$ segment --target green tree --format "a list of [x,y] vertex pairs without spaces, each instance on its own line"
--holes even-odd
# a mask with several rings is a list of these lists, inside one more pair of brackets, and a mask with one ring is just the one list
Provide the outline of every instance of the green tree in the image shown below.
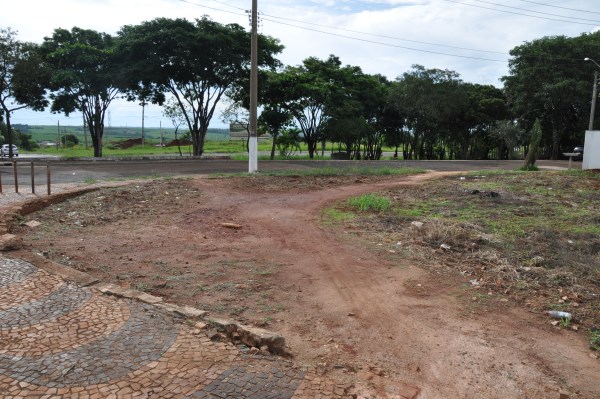
[[[398,78],[391,86],[387,108],[384,112],[384,126],[392,136],[388,141],[397,146],[400,138],[404,144],[404,157],[426,159],[487,159],[493,150],[493,143],[489,136],[491,128],[495,121],[508,118],[508,112],[505,97],[501,90],[490,85],[482,85],[463,82],[455,71],[435,69],[428,69],[416,64],[411,71]],[[394,120],[401,125],[395,127]]]
[[285,128],[280,132],[280,136],[277,142],[277,148],[281,157],[288,157],[292,155],[297,151],[300,151],[300,145],[301,141],[300,134],[300,130],[296,128]]
[[177,144],[179,153],[182,158],[182,154],[181,145],[178,135],[179,128],[186,123],[185,117],[179,105],[175,100],[176,99],[171,98],[163,107],[163,115],[170,119],[175,129],[174,132],[174,137]]
[[404,116],[406,129],[408,129],[411,140],[409,158],[425,159],[442,158],[445,154],[445,146],[450,137],[450,128],[456,125],[457,110],[464,109],[467,100],[464,92],[457,90],[462,82],[456,72],[448,70],[432,69],[427,69],[419,65],[413,65],[413,70],[402,75],[391,88],[390,99],[390,104],[399,114]]
[[[152,102],[162,104],[168,94],[174,98],[181,110],[192,137],[194,156],[202,156],[204,149],[204,144],[209,125],[218,104],[227,91],[238,85],[245,84],[250,73],[250,34],[237,24],[223,25],[204,17],[193,22],[182,19],[173,19],[160,18],[137,25],[123,27],[119,33],[118,54],[128,67],[123,70],[124,76],[129,82],[130,94],[139,97],[141,92],[148,91]],[[283,48],[276,39],[260,35],[259,40],[259,63],[262,67],[273,68],[279,65],[275,57]]]
[[65,147],[70,148],[75,146],[79,144],[79,140],[75,134],[66,134],[61,137],[61,144]]
[[114,54],[115,43],[113,37],[107,34],[75,27],[70,31],[63,29],[56,29],[51,37],[46,37],[41,47],[43,58],[49,68],[51,75],[49,87],[52,91],[50,96],[53,101],[51,108],[53,112],[62,112],[66,115],[76,111],[82,112],[88,128],[93,144],[94,157],[102,157],[103,138],[106,112],[110,104],[121,92],[123,85],[119,80],[118,72],[122,67]]
[[537,154],[539,146],[541,142],[542,134],[542,129],[541,124],[538,118],[534,123],[531,133],[531,141],[529,146],[529,150],[526,156],[524,165],[524,169],[529,170],[534,170],[537,158]]
[[518,125],[515,121],[509,120],[501,120],[503,121],[498,121],[493,124],[490,130],[490,137],[493,143],[497,146],[499,159],[516,159],[515,148],[516,148],[525,144],[525,132]]
[[[303,61],[302,65],[286,67],[282,72],[272,77],[269,83],[271,93],[279,93],[273,96],[277,99],[270,104],[279,105],[293,116],[302,133],[303,138],[307,145],[310,158],[314,158],[318,143],[322,140],[324,123],[331,117],[327,112],[326,108],[334,88],[337,75],[341,65],[340,59],[332,55],[326,60],[311,57]],[[269,103],[268,98],[264,102]]]
[[270,159],[273,160],[275,156],[275,152],[278,142],[279,135],[283,129],[291,126],[292,116],[291,114],[283,108],[276,105],[266,105],[262,111],[258,121],[260,129],[261,128],[272,135],[272,145]]
[[523,127],[530,131],[536,119],[540,120],[542,131],[542,143],[546,149],[546,155],[556,159],[561,153],[561,148],[580,142],[586,128],[589,115],[589,91],[595,66],[583,61],[585,57],[598,57],[600,53],[600,31],[571,38],[563,36],[545,37],[526,43],[510,51],[512,58],[509,63],[509,75],[502,78],[511,108]]
[[455,111],[456,129],[451,136],[450,144],[458,158],[465,159],[487,159],[491,154],[495,143],[490,134],[493,124],[509,117],[506,99],[502,90],[490,85],[484,85],[468,83],[463,83],[457,88],[465,99]]
[[45,88],[47,76],[45,73],[35,44],[21,42],[17,40],[15,31],[9,28],[0,29],[0,105],[6,127],[5,139],[9,145],[9,157],[12,157],[12,145],[14,140],[11,122],[11,113],[24,108],[30,108],[41,111],[49,104],[45,98]]
[[15,143],[24,150],[31,151],[36,149],[40,147],[39,146],[36,141],[32,139],[32,135],[21,132],[17,129],[15,129]]

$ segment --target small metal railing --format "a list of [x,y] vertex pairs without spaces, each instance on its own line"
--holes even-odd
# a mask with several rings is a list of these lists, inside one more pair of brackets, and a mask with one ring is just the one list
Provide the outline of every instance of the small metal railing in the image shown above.
[[[0,160],[0,166],[3,166],[0,170],[0,195],[4,193],[5,187],[13,187],[15,193],[19,193],[19,175],[23,165],[29,169],[31,194],[36,194],[36,165],[35,161],[24,161],[10,160],[8,161]],[[50,165],[47,161],[45,164],[46,172],[45,176],[46,180],[47,195],[51,196],[51,170]],[[4,182],[2,177],[4,172],[8,170],[6,174],[10,176],[12,173],[12,185],[8,185]]]

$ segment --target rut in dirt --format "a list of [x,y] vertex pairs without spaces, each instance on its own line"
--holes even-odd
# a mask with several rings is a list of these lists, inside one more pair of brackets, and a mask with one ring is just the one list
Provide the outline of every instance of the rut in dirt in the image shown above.
[[[591,383],[600,368],[571,337],[541,328],[530,320],[531,316],[515,308],[502,315],[467,317],[455,291],[460,289],[461,279],[424,271],[409,260],[393,261],[366,249],[364,245],[320,225],[318,212],[330,203],[366,193],[400,186],[407,188],[442,174],[430,174],[374,184],[362,184],[302,193],[242,193],[226,190],[217,195],[221,204],[240,204],[235,213],[236,220],[247,226],[264,245],[251,249],[257,259],[292,259],[286,272],[288,281],[293,281],[297,287],[297,300],[286,313],[286,322],[279,328],[301,360],[321,364],[325,370],[345,376],[337,370],[353,370],[358,391],[374,392],[381,397],[407,397],[397,392],[418,392],[419,397],[504,397],[556,398],[560,392],[579,392],[580,397],[596,397],[600,388]],[[406,282],[426,288],[417,296],[407,293]]]

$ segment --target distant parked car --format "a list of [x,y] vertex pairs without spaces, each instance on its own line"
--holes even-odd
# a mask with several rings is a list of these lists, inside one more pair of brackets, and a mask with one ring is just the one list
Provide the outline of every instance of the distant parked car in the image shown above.
[[578,145],[574,147],[573,153],[579,154],[574,158],[580,159],[583,159],[584,147],[584,145]]
[[[0,153],[2,157],[8,157],[9,155],[9,146],[8,144],[4,144],[0,149]],[[12,145],[12,150],[13,156],[17,157],[19,156],[18,149],[16,145]]]

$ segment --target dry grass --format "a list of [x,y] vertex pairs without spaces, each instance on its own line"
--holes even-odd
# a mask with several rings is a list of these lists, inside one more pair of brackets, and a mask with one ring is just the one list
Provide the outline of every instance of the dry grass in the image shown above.
[[[403,257],[419,261],[422,266],[438,269],[445,266],[447,272],[464,275],[472,285],[471,289],[497,293],[514,303],[524,304],[538,311],[553,309],[567,310],[575,314],[578,322],[591,328],[600,324],[600,210],[597,206],[600,201],[600,175],[546,172],[509,173],[484,176],[466,176],[461,179],[455,177],[427,183],[418,187],[393,190],[382,193],[393,201],[389,211],[382,213],[358,213],[339,222],[347,230],[364,232],[369,240],[387,243],[394,250],[401,248]],[[339,212],[351,211],[344,203],[337,206]]]

